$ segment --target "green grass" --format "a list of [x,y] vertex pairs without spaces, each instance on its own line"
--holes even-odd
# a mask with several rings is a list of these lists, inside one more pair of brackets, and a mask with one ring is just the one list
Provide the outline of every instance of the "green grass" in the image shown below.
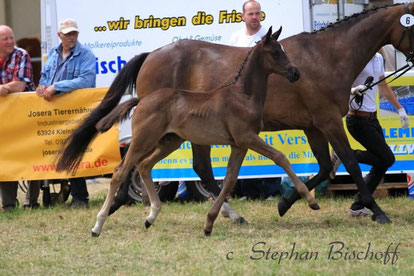
[[[207,238],[203,235],[204,222],[211,203],[165,203],[160,215],[152,227],[145,229],[143,222],[150,209],[141,205],[122,208],[107,220],[100,237],[92,239],[91,230],[103,200],[102,194],[91,201],[91,208],[84,210],[73,210],[59,207],[29,211],[19,210],[0,215],[0,275],[64,275],[68,274],[109,275],[265,275],[277,274],[287,275],[414,275],[414,240],[412,236],[414,217],[414,201],[404,197],[378,200],[379,205],[385,210],[394,224],[380,225],[367,218],[350,218],[346,211],[351,203],[352,198],[320,199],[321,211],[311,211],[303,201],[299,202],[281,219],[276,210],[277,201],[231,201],[232,206],[247,219],[249,225],[237,225],[219,215],[211,237]],[[344,259],[345,252],[366,252],[369,245],[372,253],[385,252],[391,243],[392,252],[398,242],[398,260],[384,264],[384,258],[359,260]],[[339,253],[333,254],[338,260],[328,259],[331,242],[344,242],[341,259]],[[297,254],[303,258],[280,259],[280,254],[290,254],[294,243]],[[268,259],[263,254],[269,249]],[[256,243],[255,252],[251,250]]]

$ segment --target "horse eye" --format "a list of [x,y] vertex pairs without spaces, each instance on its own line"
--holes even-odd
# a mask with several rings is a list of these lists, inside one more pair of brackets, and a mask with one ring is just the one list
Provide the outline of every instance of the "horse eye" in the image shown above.
[[272,56],[275,58],[279,58],[280,54],[278,51],[274,51],[273,53],[272,51]]

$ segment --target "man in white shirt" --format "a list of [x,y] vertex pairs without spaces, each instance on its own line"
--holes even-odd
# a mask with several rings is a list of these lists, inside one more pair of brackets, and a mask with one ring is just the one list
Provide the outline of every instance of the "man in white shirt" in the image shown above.
[[248,0],[243,5],[243,9],[242,18],[245,23],[245,27],[231,35],[230,45],[234,46],[243,47],[252,47],[265,35],[267,31],[261,24],[262,13],[260,4],[256,1],[252,0]]

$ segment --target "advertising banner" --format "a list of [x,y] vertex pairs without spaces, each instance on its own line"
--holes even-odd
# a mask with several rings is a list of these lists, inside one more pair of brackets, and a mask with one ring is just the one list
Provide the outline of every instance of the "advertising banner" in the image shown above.
[[[109,0],[90,1],[78,0],[42,0],[42,36],[43,56],[47,55],[48,50],[59,43],[57,36],[57,22],[67,18],[73,18],[77,20],[80,32],[79,41],[94,52],[96,59],[97,87],[105,87],[110,85],[114,77],[126,62],[136,55],[153,50],[176,41],[187,39],[202,40],[222,44],[228,44],[232,33],[244,27],[241,17],[243,1],[237,0],[225,0],[196,1],[180,0],[173,1],[157,0],[151,1],[121,0],[117,1]],[[308,23],[303,21],[303,4],[304,0],[260,0],[262,11],[262,25],[266,28],[273,26],[274,31],[283,26],[282,38],[303,32],[305,27]]]
[[[0,127],[1,131],[0,140],[0,181],[29,180],[54,179],[72,177],[64,173],[55,173],[55,162],[64,141],[74,130],[81,121],[83,117],[89,114],[100,102],[108,89],[87,89],[77,90],[61,96],[56,96],[49,102],[39,97],[33,92],[14,93],[2,98],[2,103],[0,107]],[[89,146],[75,176],[91,176],[112,173],[115,167],[120,162],[120,151],[118,141],[118,128],[114,127],[106,133],[98,136],[96,140]]]

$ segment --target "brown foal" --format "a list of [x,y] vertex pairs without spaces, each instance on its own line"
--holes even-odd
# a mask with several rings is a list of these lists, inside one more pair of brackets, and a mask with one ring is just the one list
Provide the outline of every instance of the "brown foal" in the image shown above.
[[97,221],[92,231],[92,236],[98,236],[107,217],[116,192],[127,176],[129,171],[136,165],[147,190],[151,204],[150,213],[145,222],[147,228],[153,224],[161,209],[161,204],[151,176],[151,171],[154,165],[179,147],[183,141],[188,140],[199,145],[231,145],[231,152],[223,188],[208,214],[204,232],[207,236],[211,234],[214,222],[225,199],[231,191],[237,179],[238,173],[248,148],[267,157],[283,168],[287,174],[291,178],[300,194],[307,199],[310,208],[317,210],[319,206],[306,187],[298,178],[293,171],[287,158],[280,152],[265,143],[258,135],[263,126],[262,119],[263,106],[266,98],[268,76],[272,73],[278,74],[293,82],[299,78],[299,72],[291,63],[277,40],[281,30],[272,35],[270,28],[267,34],[248,54],[238,74],[235,79],[235,83],[207,92],[195,92],[168,88],[160,89],[143,98],[130,100],[114,109],[97,124],[96,128],[100,131],[106,131],[115,123],[127,115],[133,106],[137,106],[132,119],[132,140],[126,156],[116,168],[112,178],[106,200],[97,216]]

